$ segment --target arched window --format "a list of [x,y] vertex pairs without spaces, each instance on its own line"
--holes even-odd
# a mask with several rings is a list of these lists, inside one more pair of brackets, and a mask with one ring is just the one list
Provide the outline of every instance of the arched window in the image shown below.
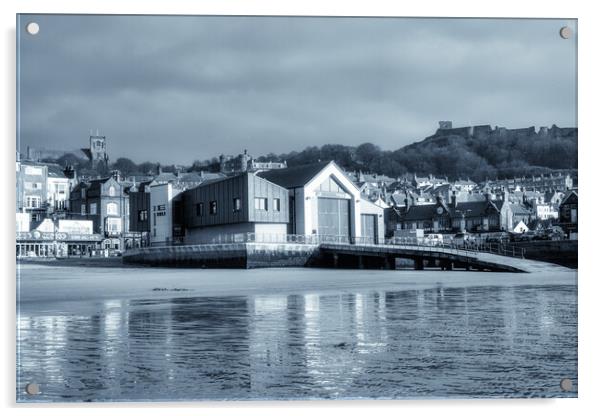
[[114,186],[110,186],[109,189],[109,196],[113,197],[114,195],[115,197],[115,188]]

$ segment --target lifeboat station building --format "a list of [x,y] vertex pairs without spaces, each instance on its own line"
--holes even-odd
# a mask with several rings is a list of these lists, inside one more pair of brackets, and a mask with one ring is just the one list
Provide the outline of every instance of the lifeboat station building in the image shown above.
[[317,235],[321,241],[346,242],[361,242],[369,243],[384,238],[384,227],[383,208],[361,198],[360,190],[334,161],[330,161],[257,173],[259,176],[288,190],[290,211],[288,230],[288,234]]
[[150,187],[150,202],[149,223],[151,246],[176,244],[193,245],[252,241],[263,242],[284,242],[311,236],[311,242],[375,243],[384,238],[384,209],[361,197],[361,191],[333,161],[254,173],[246,172],[233,176],[206,181],[194,188],[184,189],[172,183],[168,183]]

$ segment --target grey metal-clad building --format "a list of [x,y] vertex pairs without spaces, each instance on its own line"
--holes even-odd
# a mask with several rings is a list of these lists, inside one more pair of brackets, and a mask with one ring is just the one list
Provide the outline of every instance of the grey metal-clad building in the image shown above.
[[220,236],[230,235],[240,233],[249,233],[279,235],[285,235],[289,216],[288,190],[267,180],[250,173],[244,173],[239,175],[205,182],[197,187],[183,192],[180,197],[182,202],[182,224],[186,230],[184,239],[189,243],[210,242],[217,241]]

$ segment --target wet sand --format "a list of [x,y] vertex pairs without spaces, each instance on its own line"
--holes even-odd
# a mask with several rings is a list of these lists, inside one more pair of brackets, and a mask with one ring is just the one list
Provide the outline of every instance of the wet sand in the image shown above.
[[17,278],[19,302],[23,308],[29,303],[113,299],[126,299],[236,295],[294,293],[312,293],[356,291],[378,289],[414,290],[438,287],[505,286],[556,284],[577,285],[577,271],[530,273],[504,273],[465,271],[361,270],[321,269],[309,268],[281,268],[243,270],[235,269],[187,269],[72,266],[68,267],[27,263],[17,265]]

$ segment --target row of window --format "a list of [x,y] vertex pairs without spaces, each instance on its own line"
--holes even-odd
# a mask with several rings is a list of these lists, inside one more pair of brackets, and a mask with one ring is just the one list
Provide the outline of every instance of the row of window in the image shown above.
[[38,196],[26,196],[26,208],[40,208],[41,206],[41,198]]
[[24,185],[25,189],[28,190],[38,189],[42,189],[42,183],[40,182],[25,182]]
[[[259,210],[268,211],[268,198],[254,198],[254,209]],[[215,200],[209,202],[209,215],[217,215],[218,209],[218,202]],[[273,198],[272,205],[272,211],[279,212],[281,208],[280,198]],[[233,198],[233,212],[239,212],[242,207],[240,198]],[[204,203],[196,203],[196,216],[201,217],[204,213]]]
[[[111,198],[112,197],[116,196],[116,189],[114,186],[110,186],[108,190],[108,194]],[[85,199],[86,197],[86,190],[87,189],[83,188],[81,190],[81,199]]]
[[[111,202],[106,204],[106,211],[107,215],[119,215],[118,211],[118,204],[113,202]],[[98,210],[97,203],[90,203],[89,206],[89,214],[92,215],[96,215],[98,214]],[[87,212],[85,204],[81,204],[81,214],[85,216]]]

